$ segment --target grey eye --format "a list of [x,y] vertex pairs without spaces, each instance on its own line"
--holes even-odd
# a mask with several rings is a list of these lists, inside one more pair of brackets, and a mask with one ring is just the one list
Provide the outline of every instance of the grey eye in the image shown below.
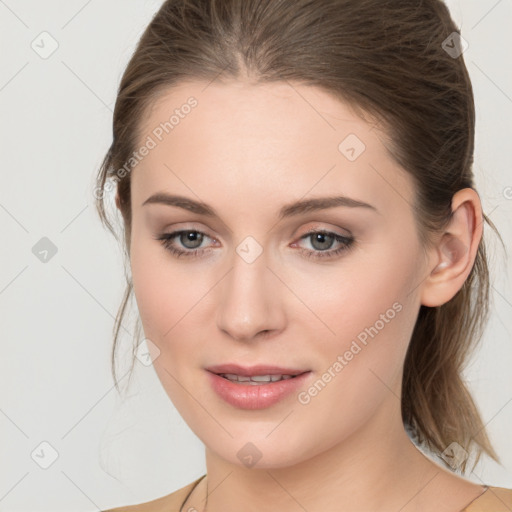
[[200,246],[203,240],[203,234],[196,231],[183,231],[179,236],[179,240],[181,244],[185,247],[189,249],[194,249]]
[[325,250],[331,248],[334,242],[335,238],[332,234],[324,233],[314,233],[307,236],[311,239],[312,246],[316,249],[321,250]]

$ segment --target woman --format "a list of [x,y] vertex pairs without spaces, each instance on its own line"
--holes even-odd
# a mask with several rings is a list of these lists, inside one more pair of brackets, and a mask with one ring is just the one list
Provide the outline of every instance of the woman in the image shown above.
[[[317,511],[492,511],[512,509],[512,490],[473,483],[455,473],[466,470],[470,454],[486,454],[498,461],[478,411],[462,379],[462,368],[480,336],[486,318],[489,281],[483,232],[485,217],[473,180],[474,106],[470,80],[463,59],[464,42],[442,1],[364,0],[174,0],[165,2],[144,33],[122,79],[114,113],[113,140],[98,177],[98,191],[116,184],[116,204],[124,220],[124,241],[131,268],[127,291],[117,319],[115,342],[130,292],[134,292],[152,361],[164,389],[189,426],[205,444],[207,474],[176,492],[150,502],[111,510],[158,511]],[[440,458],[439,464],[419,450],[412,439]],[[100,193],[97,207],[112,232]]]

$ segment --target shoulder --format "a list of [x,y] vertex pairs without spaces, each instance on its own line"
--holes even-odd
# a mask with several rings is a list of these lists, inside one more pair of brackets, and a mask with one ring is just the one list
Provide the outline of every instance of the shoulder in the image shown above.
[[134,505],[130,505],[109,509],[101,512],[178,512],[185,500],[192,491],[195,486],[206,476],[204,475],[187,485],[167,495],[151,501]]
[[463,512],[510,512],[512,509],[512,488],[506,488],[490,486],[484,493],[465,508]]

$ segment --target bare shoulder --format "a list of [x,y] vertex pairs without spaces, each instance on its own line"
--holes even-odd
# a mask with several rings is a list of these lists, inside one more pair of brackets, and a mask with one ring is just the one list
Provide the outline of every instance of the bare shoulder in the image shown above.
[[193,489],[201,480],[204,476],[203,476],[183,487],[167,495],[151,501],[133,505],[128,505],[101,511],[104,512],[179,512],[180,508]]
[[510,512],[512,509],[512,488],[506,488],[489,486],[487,490],[479,497],[475,500],[466,508],[461,512]]

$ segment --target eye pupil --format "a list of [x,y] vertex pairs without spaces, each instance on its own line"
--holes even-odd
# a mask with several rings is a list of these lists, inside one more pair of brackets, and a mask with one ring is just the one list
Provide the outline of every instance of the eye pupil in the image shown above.
[[[194,231],[189,231],[187,232],[183,232],[180,236],[180,241],[186,248],[193,249],[198,247],[201,245],[203,236],[201,233]],[[192,242],[192,246],[188,245],[189,242]]]
[[[334,237],[333,236],[326,233],[315,233],[314,235],[313,233],[313,238],[312,245],[319,250],[323,250],[328,249],[332,246],[332,242],[334,241]],[[315,242],[320,242],[320,244],[325,244],[326,242],[326,238],[327,240],[327,246],[325,246],[315,247]]]

